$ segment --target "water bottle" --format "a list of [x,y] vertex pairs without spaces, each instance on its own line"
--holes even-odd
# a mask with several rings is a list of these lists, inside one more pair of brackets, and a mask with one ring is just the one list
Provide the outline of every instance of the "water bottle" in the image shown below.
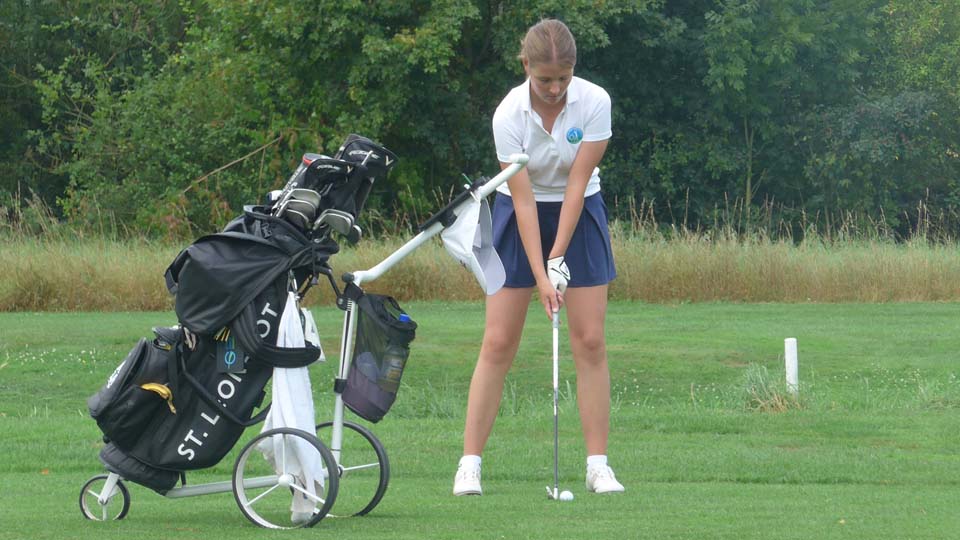
[[[394,393],[398,392],[401,377],[409,352],[406,348],[391,341],[389,341],[384,351],[382,366],[378,383],[381,388],[387,392]],[[399,322],[409,322],[410,318],[407,314],[403,313],[399,317]]]

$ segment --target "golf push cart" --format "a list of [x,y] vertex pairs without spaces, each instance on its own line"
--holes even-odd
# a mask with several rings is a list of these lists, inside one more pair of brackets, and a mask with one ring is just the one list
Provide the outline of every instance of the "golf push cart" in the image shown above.
[[[525,166],[527,155],[512,155],[512,164],[492,179],[479,178],[421,226],[419,233],[371,269],[344,274],[339,287],[327,262],[339,249],[335,236],[356,243],[362,236],[356,221],[374,182],[387,176],[397,159],[389,150],[363,137],[351,134],[333,157],[307,153],[283,189],[271,193],[263,205],[249,206],[219,233],[201,237],[177,256],[165,273],[167,287],[174,296],[178,326],[154,329],[154,339],[141,339],[87,404],[104,436],[99,458],[108,472],[90,478],[80,489],[79,503],[83,516],[92,520],[119,520],[127,516],[132,498],[124,481],[136,482],[170,499],[232,491],[242,514],[260,527],[281,528],[311,527],[328,515],[365,515],[379,503],[389,483],[390,467],[384,446],[365,426],[345,420],[344,406],[371,423],[381,420],[395,400],[402,371],[417,325],[392,297],[363,292],[362,283],[373,281],[438,233],[458,229],[460,238],[449,239],[467,245],[465,258],[476,260],[470,253],[481,202],[490,220],[485,198]],[[331,284],[344,317],[332,420],[316,424],[307,366],[323,357],[312,314],[298,303],[322,275]],[[263,431],[243,446],[236,459],[230,481],[187,485],[186,471],[214,467],[234,448],[246,428],[264,421]],[[271,403],[264,404],[266,383],[272,380]],[[445,246],[457,257],[464,249],[451,247],[444,232]]]

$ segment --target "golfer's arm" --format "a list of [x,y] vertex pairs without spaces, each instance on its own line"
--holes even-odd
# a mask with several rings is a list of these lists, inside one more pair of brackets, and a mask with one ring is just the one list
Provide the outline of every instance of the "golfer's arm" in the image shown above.
[[586,188],[594,169],[600,162],[606,150],[608,140],[581,143],[570,171],[561,209],[556,239],[549,255],[551,259],[565,254],[583,208]]
[[[507,181],[513,202],[519,234],[533,274],[537,284],[544,283],[548,280],[543,259],[536,203],[527,171],[523,169]],[[505,168],[511,164],[501,162],[501,169]]]

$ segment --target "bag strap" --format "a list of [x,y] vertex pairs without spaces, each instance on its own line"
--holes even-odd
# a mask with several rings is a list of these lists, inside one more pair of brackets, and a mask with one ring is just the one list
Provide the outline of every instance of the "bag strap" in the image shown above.
[[174,406],[178,408],[177,398],[180,394],[178,377],[176,377],[177,371],[184,376],[184,378],[197,393],[203,402],[212,407],[233,423],[246,427],[256,425],[265,419],[272,405],[267,405],[256,415],[248,420],[243,420],[215,399],[205,387],[187,370],[184,357],[183,343],[181,339],[176,345],[176,353],[168,362],[168,375],[170,379],[169,386],[173,394]]
[[278,347],[265,342],[256,332],[256,317],[252,304],[249,304],[229,326],[242,350],[257,361],[263,362],[274,367],[292,368],[308,366],[320,358],[321,350],[308,342],[304,348],[288,348]]

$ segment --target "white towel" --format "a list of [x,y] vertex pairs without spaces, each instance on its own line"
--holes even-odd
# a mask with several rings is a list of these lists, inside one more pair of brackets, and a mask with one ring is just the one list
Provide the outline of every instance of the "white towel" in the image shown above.
[[[323,464],[319,453],[306,441],[300,438],[288,439],[284,446],[279,435],[260,443],[258,447],[268,461],[272,462],[279,473],[279,463],[286,463],[286,471],[297,477],[297,482],[309,495],[296,491],[291,506],[295,519],[309,519],[317,505],[317,492],[322,493],[324,482]],[[316,436],[314,409],[308,367],[294,368],[274,368],[272,380],[272,405],[261,432],[276,428],[285,427],[296,428]],[[295,293],[290,292],[280,320],[277,343],[279,347],[304,347],[305,338]]]
[[324,362],[326,359],[320,341],[319,334],[311,311],[305,308],[301,308],[304,325],[303,329],[303,333],[305,341],[320,349],[320,355],[317,361]]

